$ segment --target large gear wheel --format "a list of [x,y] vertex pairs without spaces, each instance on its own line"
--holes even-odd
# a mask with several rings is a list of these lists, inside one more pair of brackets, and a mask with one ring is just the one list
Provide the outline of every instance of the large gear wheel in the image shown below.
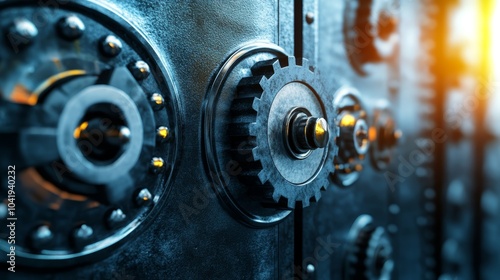
[[[256,139],[243,149],[250,149],[252,158],[245,167],[240,177],[244,183],[251,185],[251,192],[260,196],[264,203],[275,203],[288,208],[295,208],[297,202],[301,202],[303,206],[308,206],[311,201],[318,201],[321,196],[321,190],[325,190],[330,183],[330,176],[334,173],[333,159],[336,154],[333,138],[330,142],[327,123],[335,123],[333,106],[324,106],[315,99],[323,100],[322,104],[333,104],[319,93],[324,92],[318,77],[309,66],[309,62],[305,58],[299,65],[294,57],[289,57],[285,60],[273,59],[257,63],[252,68],[253,76],[242,79],[238,87],[237,97],[233,100],[232,109],[234,116],[232,123],[231,135],[234,143],[238,143],[242,137]],[[287,145],[282,145],[282,137],[293,137],[291,129],[287,123],[283,124],[283,117],[287,113],[291,119],[294,115],[304,115],[312,128],[306,133],[314,133],[313,129],[320,130],[318,137],[309,136],[305,139],[312,148],[326,147],[329,143],[331,148],[303,151],[294,151],[293,147],[286,155]],[[322,117],[326,122],[322,124],[318,119],[310,115]],[[242,153],[240,149],[235,151],[235,157]],[[293,146],[292,140],[285,140],[288,145]],[[324,143],[314,143],[316,139]]]
[[391,279],[391,274],[394,266],[394,262],[392,258],[392,247],[388,235],[383,227],[375,227],[371,216],[367,215],[361,215],[354,223],[349,233],[348,239],[349,244],[345,259],[344,276],[345,280],[354,279],[359,280],[363,279],[370,280],[381,279],[379,280]]
[[320,199],[322,190],[326,189],[333,181],[334,161],[337,151],[335,140],[338,135],[338,129],[336,125],[336,113],[333,101],[334,95],[326,91],[314,69],[306,59],[298,59],[287,55],[283,49],[273,44],[259,42],[245,45],[229,56],[216,75],[207,93],[204,109],[204,148],[208,175],[212,180],[214,189],[229,213],[242,223],[254,227],[260,227],[274,225],[288,216],[294,208],[307,206],[312,202]]

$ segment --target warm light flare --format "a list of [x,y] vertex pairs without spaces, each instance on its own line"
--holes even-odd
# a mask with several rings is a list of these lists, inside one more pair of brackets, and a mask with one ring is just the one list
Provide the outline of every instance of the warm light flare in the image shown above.
[[500,26],[500,1],[496,0],[493,4],[493,12],[491,18],[491,24],[490,28],[491,32],[491,53],[492,59],[491,63],[492,63],[491,67],[493,72],[493,76],[495,80],[500,80],[500,32],[499,34]]

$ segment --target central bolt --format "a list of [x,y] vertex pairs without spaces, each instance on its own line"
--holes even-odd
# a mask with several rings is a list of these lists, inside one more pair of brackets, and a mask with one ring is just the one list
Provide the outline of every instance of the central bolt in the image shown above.
[[300,159],[307,157],[309,153],[313,150],[327,147],[329,140],[329,127],[327,121],[321,117],[314,117],[305,109],[298,108],[292,111],[287,120],[286,126],[287,130],[286,134],[288,146],[294,156]]

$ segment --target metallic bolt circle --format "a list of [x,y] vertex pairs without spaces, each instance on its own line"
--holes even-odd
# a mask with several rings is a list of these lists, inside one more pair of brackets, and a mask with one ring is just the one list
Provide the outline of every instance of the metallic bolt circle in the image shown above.
[[31,235],[31,245],[34,249],[41,250],[51,242],[53,238],[53,234],[49,226],[47,225],[41,225],[35,229]]
[[70,15],[60,19],[57,24],[57,29],[60,35],[65,39],[71,41],[78,39],[84,34],[85,29],[85,25],[79,17],[75,15]]
[[148,64],[146,62],[142,61],[138,61],[131,63],[128,67],[130,71],[137,80],[143,80],[147,78],[150,74],[150,68]]
[[14,50],[14,52],[33,43],[34,39],[37,37],[39,32],[36,26],[32,22],[25,18],[16,18],[12,24],[9,28],[6,35],[7,39],[7,42],[9,42]]
[[[21,43],[30,43],[32,48],[21,55],[12,55],[0,64],[2,79],[1,90],[7,102],[33,105],[26,114],[30,127],[25,130],[20,125],[12,132],[20,135],[22,149],[16,157],[18,175],[24,178],[16,183],[18,199],[16,216],[24,222],[16,225],[16,263],[23,266],[50,268],[79,266],[83,263],[94,262],[106,257],[133,236],[134,232],[143,229],[160,210],[161,203],[169,193],[178,152],[179,120],[177,96],[167,67],[144,36],[119,15],[92,1],[70,1],[58,7],[45,7],[17,1],[0,1],[0,15],[5,23],[13,23],[16,18],[32,19],[33,15],[52,15],[44,18],[44,28],[33,20],[38,29],[29,40],[20,41],[21,36],[12,36],[6,27],[6,45],[0,47],[8,50],[12,44],[16,53]],[[125,93],[134,103],[123,102],[123,106],[132,105],[138,108],[143,126],[143,144],[137,147],[139,157],[133,168],[115,181],[104,184],[89,183],[94,176],[77,176],[61,159],[57,144],[57,132],[59,120],[68,118],[61,116],[67,102],[85,88],[96,85],[108,85]],[[113,34],[122,42],[121,57],[150,62],[152,78],[145,83],[138,83],[127,67],[127,61],[121,58],[107,59],[96,43],[108,34]],[[112,145],[122,146],[125,153],[136,137],[134,127],[112,114],[112,127],[100,130]],[[84,23],[86,30],[77,44],[63,42],[64,37],[58,29],[59,20],[75,15]],[[38,249],[32,245],[33,233],[41,224],[45,224],[52,233],[52,240]],[[154,155],[161,155],[169,168],[160,174],[154,175],[149,173],[149,162]],[[126,214],[125,220],[116,227],[110,229],[107,220],[110,211],[119,208]],[[166,101],[163,109],[153,112],[147,93],[160,92]],[[145,185],[153,193],[150,202],[143,205],[136,205],[135,196]],[[163,143],[155,141],[157,124],[168,127],[170,138]],[[29,94],[29,99],[18,101],[13,98],[17,85],[22,85]],[[0,244],[1,253],[9,252],[8,239],[1,237]],[[17,117],[0,110],[0,118],[14,121]],[[78,141],[72,134],[76,127],[70,127],[68,136],[73,143]],[[134,113],[128,107],[119,111],[129,115]],[[92,114],[86,115],[84,119],[93,118],[97,111],[92,108]],[[88,160],[95,166],[104,163]],[[0,230],[0,236],[5,236],[5,228]],[[95,117],[101,119],[109,116],[105,114]],[[119,98],[112,102],[122,102],[125,98]],[[90,227],[93,233],[87,241]],[[82,124],[81,119],[76,121],[77,125]],[[29,191],[35,189],[36,195]],[[80,132],[88,133],[91,129]]]
[[88,240],[93,234],[93,229],[89,226],[85,224],[81,224],[74,232],[74,238],[81,240]]
[[93,105],[102,103],[114,105],[124,114],[125,120],[130,131],[130,147],[140,147],[143,143],[143,128],[140,114],[133,100],[126,94],[122,91],[113,87],[105,85],[96,85],[87,88],[73,97],[66,105],[61,115],[58,126],[58,131],[57,144],[62,160],[71,171],[83,181],[95,184],[103,184],[114,181],[128,173],[138,160],[140,155],[140,149],[126,149],[121,156],[109,165],[101,165],[97,166],[86,158],[74,137],[74,131],[84,117],[88,109]]
[[158,93],[153,93],[150,98],[151,105],[152,107],[155,111],[163,109],[165,105],[165,101],[162,95]]
[[100,45],[100,49],[103,55],[110,57],[115,57],[121,53],[123,46],[121,40],[116,37],[116,36],[112,35],[108,35],[102,39]]
[[153,197],[149,190],[145,188],[143,189],[142,189],[138,192],[136,198],[135,196],[135,201],[137,205],[142,206],[150,203]]
[[124,212],[120,209],[115,209],[111,211],[110,211],[109,215],[106,220],[107,224],[107,226],[111,228],[115,228],[119,226],[124,222],[127,217]]
[[171,134],[169,128],[164,126],[159,126],[156,131],[157,137],[156,136],[157,141],[161,143],[169,140],[171,136]]
[[150,163],[150,169],[153,174],[158,174],[164,170],[165,168],[165,161],[160,157],[153,157]]

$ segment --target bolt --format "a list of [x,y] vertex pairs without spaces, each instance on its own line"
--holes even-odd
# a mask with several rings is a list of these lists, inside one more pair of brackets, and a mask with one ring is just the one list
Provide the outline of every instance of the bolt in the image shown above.
[[161,143],[164,142],[170,138],[170,131],[167,127],[163,126],[161,126],[156,129],[157,134],[157,141]]
[[113,228],[114,228],[120,225],[126,218],[126,216],[121,209],[118,208],[111,211],[107,219],[107,223],[108,227]]
[[329,132],[328,125],[325,119],[323,118],[308,117],[301,112],[295,120],[293,125],[295,131],[294,136],[297,140],[297,143],[300,149],[306,150],[310,150],[319,148],[323,148],[327,146],[329,139]]
[[53,238],[53,234],[48,225],[41,225],[31,233],[31,244],[34,249],[40,250],[49,245]]
[[7,38],[9,41],[12,47],[16,53],[20,49],[28,46],[33,43],[34,39],[38,36],[38,30],[36,26],[30,21],[24,18],[16,18],[9,29],[7,34]]
[[142,206],[146,205],[150,203],[152,199],[152,195],[148,189],[144,188],[145,189],[140,190],[137,195],[135,199],[135,201],[138,206]]
[[314,21],[314,13],[310,12],[307,12],[306,15],[306,21],[308,24],[312,24]]
[[306,270],[308,274],[313,274],[315,272],[315,268],[314,265],[310,264],[309,263],[306,267]]
[[82,36],[85,30],[85,26],[81,19],[79,18],[75,15],[72,15],[61,18],[58,22],[57,25],[57,29],[60,35],[65,39],[71,41],[78,39]]
[[165,101],[161,94],[157,93],[155,93],[151,95],[150,101],[153,109],[156,110],[161,110],[163,107],[164,109]]
[[164,168],[165,167],[165,163],[163,159],[159,157],[153,157],[151,161],[151,166],[150,170],[155,174],[159,174]]
[[108,57],[115,57],[121,53],[123,47],[121,41],[116,37],[112,35],[108,35],[101,40],[100,47],[102,54]]
[[137,80],[143,80],[149,76],[150,74],[150,68],[148,64],[146,62],[142,61],[137,61],[128,65],[129,70]]
[[89,226],[85,224],[82,224],[73,231],[73,237],[72,235],[74,245],[79,248],[84,246],[89,243],[92,237],[93,233],[93,229]]

